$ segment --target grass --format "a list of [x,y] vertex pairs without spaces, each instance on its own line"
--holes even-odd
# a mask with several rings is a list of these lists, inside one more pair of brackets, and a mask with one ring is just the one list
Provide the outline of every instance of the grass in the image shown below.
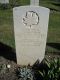
[[43,6],[47,7],[53,10],[60,11],[59,5],[60,7],[60,2],[58,2],[51,0],[53,1],[49,0],[42,0],[44,1],[40,1],[40,5]]
[[29,5],[30,4],[30,0],[10,0],[10,5],[13,6],[17,6],[21,5],[19,6],[23,5],[27,5],[28,4]]
[[50,13],[50,19],[49,24],[49,28],[48,31],[49,29],[48,34],[48,42],[59,43],[60,43],[60,12],[52,12],[54,13]]
[[[50,13],[50,17],[49,24],[48,32],[47,43],[57,44],[60,44],[60,12],[57,12],[53,11],[53,13]],[[47,46],[46,49],[47,52],[54,53],[55,52],[60,54],[60,52],[59,45],[58,46],[56,45],[52,46]],[[57,48],[54,48],[55,47]]]
[[0,10],[0,42],[1,42],[8,45],[12,47],[14,47],[14,43],[15,45],[14,40],[13,25],[13,21],[12,14],[12,10]]
[[[8,9],[3,10],[5,9],[1,9],[1,6],[0,9],[0,42],[1,42],[10,46],[13,48],[15,48],[14,34],[14,30],[13,27],[14,29],[13,24],[13,18],[12,7],[20,5],[21,6],[22,5],[26,5],[30,4],[30,0],[10,0],[10,6],[9,4],[10,8]],[[60,3],[49,0],[45,0],[47,1],[44,0],[42,1],[40,1],[40,5],[46,7],[50,8],[51,9],[49,23],[48,35],[47,42],[50,43],[60,43],[60,11],[59,7],[60,7],[59,5]],[[58,52],[58,50],[54,48],[50,47],[49,46],[47,50],[49,51],[53,51],[51,50],[56,51]]]

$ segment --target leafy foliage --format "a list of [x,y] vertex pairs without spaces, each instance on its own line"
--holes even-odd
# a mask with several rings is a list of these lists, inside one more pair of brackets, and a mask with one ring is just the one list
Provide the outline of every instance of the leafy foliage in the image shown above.
[[17,70],[17,75],[19,79],[20,80],[20,79],[23,80],[60,80],[60,59],[58,58],[54,58],[51,60],[49,60],[45,59],[40,65],[39,63],[33,66],[32,65],[32,69],[27,67],[24,67],[20,68],[20,66]]
[[55,57],[54,59],[50,61],[46,60],[45,60],[43,64],[47,66],[48,70],[46,71],[47,70],[43,68],[42,70],[37,70],[38,74],[41,78],[41,80],[59,80],[60,78],[60,59],[58,58],[56,59]]
[[23,80],[33,80],[33,74],[32,69],[30,69],[27,67],[21,67],[23,68],[18,67],[16,72],[18,79]]

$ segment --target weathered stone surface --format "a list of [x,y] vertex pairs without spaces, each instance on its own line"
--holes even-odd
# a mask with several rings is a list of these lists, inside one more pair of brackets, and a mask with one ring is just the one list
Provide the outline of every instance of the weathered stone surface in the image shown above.
[[32,5],[39,6],[39,0],[30,0],[30,4]]
[[39,58],[40,62],[43,60],[45,53],[46,42],[47,36],[48,27],[49,15],[49,9],[43,7],[37,6],[21,6],[19,7],[15,7],[13,10],[14,28],[15,38],[16,48],[17,62],[18,64],[22,65],[26,65],[30,64],[31,65],[35,63]]

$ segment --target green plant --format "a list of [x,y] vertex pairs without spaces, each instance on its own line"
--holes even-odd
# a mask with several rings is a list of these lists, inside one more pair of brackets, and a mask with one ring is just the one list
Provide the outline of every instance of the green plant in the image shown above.
[[38,71],[41,76],[43,79],[44,80],[59,80],[60,74],[60,59],[58,57],[57,59],[55,58],[51,61],[45,60],[44,64],[45,63],[47,65],[48,69],[47,74],[46,71],[43,69],[41,72],[40,70]]
[[33,80],[33,74],[32,69],[31,69],[27,67],[18,67],[16,73],[19,80]]

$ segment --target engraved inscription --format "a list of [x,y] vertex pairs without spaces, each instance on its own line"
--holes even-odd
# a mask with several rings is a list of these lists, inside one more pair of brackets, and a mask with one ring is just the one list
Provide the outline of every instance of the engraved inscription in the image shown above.
[[23,22],[26,26],[30,26],[30,29],[32,25],[38,25],[39,21],[39,17],[37,13],[33,11],[29,11],[27,12],[26,13],[26,14],[24,18],[23,17]]

